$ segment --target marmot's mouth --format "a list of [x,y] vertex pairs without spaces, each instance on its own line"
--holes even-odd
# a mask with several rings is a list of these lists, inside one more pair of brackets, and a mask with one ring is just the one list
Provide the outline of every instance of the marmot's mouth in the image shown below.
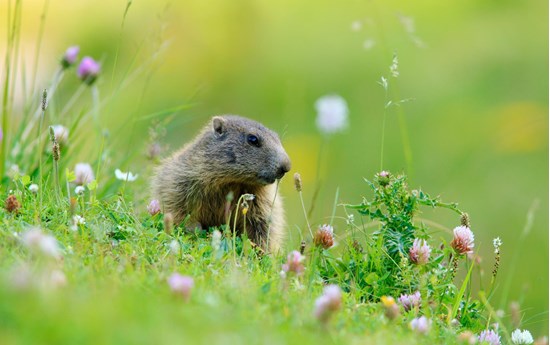
[[274,176],[260,175],[259,174],[258,179],[260,183],[265,185],[272,184],[276,181],[276,177]]

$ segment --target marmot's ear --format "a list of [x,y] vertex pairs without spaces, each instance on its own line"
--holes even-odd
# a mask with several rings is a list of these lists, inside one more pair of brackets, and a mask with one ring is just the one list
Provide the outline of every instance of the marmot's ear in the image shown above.
[[213,130],[219,135],[223,134],[224,133],[226,129],[225,126],[225,121],[222,117],[216,116],[212,119]]

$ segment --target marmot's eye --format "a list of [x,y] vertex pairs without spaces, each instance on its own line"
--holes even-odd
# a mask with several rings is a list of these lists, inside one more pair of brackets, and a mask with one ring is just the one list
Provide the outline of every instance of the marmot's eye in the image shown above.
[[258,147],[260,146],[260,142],[257,136],[253,135],[254,134],[250,134],[247,136],[247,140],[249,144],[254,146]]

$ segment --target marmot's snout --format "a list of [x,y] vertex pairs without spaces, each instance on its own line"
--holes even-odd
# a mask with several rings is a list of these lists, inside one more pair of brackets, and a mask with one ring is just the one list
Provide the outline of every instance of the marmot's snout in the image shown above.
[[285,151],[285,153],[283,157],[280,162],[276,175],[276,179],[281,179],[286,173],[290,171],[291,167],[291,162],[288,156]]

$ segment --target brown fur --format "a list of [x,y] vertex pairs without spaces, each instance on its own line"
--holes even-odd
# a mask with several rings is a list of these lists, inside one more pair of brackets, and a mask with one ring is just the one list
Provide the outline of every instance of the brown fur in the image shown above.
[[[157,169],[153,182],[153,194],[160,202],[165,213],[171,213],[176,224],[180,223],[186,216],[190,215],[190,225],[205,228],[226,224],[226,197],[232,191],[234,196],[233,208],[240,196],[245,193],[253,194],[256,198],[248,203],[250,207],[246,217],[246,230],[248,238],[265,249],[275,251],[279,249],[285,225],[282,203],[279,196],[275,195],[276,189],[274,182],[290,170],[290,160],[283,147],[277,134],[257,122],[237,116],[215,116],[195,139],[163,162]],[[236,228],[240,234],[243,230],[243,222],[242,214],[240,210]],[[250,134],[259,138],[259,145],[253,145],[248,141]]]

